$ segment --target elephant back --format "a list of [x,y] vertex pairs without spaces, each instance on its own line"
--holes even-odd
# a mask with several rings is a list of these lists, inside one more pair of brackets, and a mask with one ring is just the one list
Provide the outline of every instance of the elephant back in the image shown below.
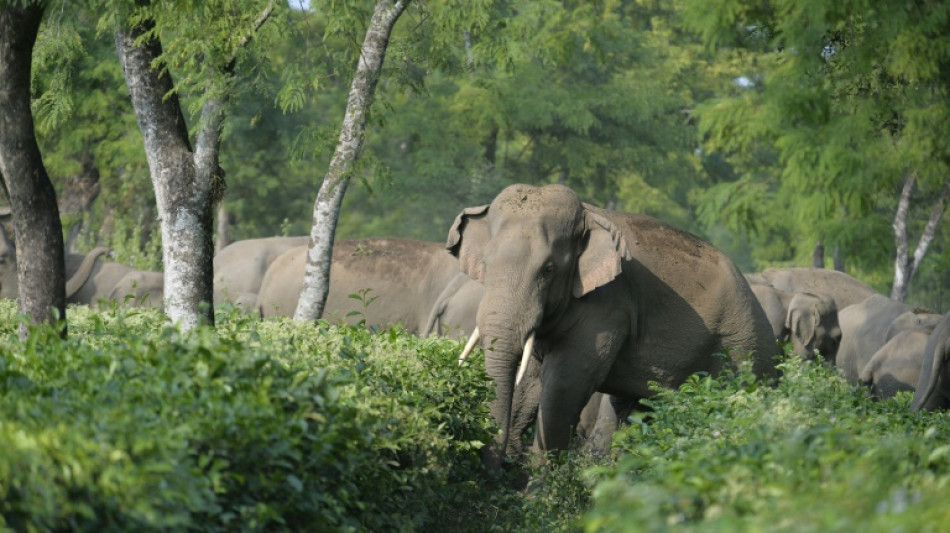
[[805,292],[819,294],[826,294],[832,297],[839,310],[862,301],[874,295],[878,294],[873,288],[845,273],[833,270],[810,268],[768,268],[761,273],[760,277],[776,288],[791,292]]

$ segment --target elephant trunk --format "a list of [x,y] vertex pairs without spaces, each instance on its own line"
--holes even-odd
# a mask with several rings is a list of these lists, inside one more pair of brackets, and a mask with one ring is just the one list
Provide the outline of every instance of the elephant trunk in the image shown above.
[[72,274],[70,278],[66,281],[65,295],[68,300],[79,291],[89,278],[95,263],[99,257],[108,253],[109,249],[105,247],[96,247],[85,256],[76,272]]
[[[520,449],[520,443],[511,439],[520,439],[521,435],[512,432],[512,417],[515,386],[521,379],[533,350],[536,322],[541,313],[525,312],[524,305],[514,305],[510,293],[499,297],[487,291],[478,312],[478,329],[485,354],[486,372],[495,384],[496,397],[489,406],[492,415],[502,430],[499,446],[501,450]],[[503,312],[503,310],[518,309],[519,313]]]
[[513,346],[508,346],[508,342],[500,339],[515,337],[511,334],[505,334],[499,335],[499,330],[487,325],[482,337],[482,342],[485,353],[485,360],[486,372],[495,384],[495,398],[489,406],[491,414],[502,431],[499,444],[502,451],[507,449],[510,435],[511,417],[514,387],[519,360],[516,354],[521,351]]

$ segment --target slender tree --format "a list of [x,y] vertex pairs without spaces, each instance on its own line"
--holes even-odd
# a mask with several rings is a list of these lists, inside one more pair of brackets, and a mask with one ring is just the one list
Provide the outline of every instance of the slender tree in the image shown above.
[[912,173],[905,180],[892,226],[894,231],[896,253],[894,268],[894,280],[892,285],[891,298],[903,302],[907,296],[910,284],[935,236],[939,222],[945,210],[947,201],[950,196],[950,182],[944,185],[939,196],[931,209],[930,215],[919,238],[913,254],[909,254],[908,222],[911,199],[916,182],[916,176]]
[[321,317],[326,300],[329,286],[330,266],[335,232],[343,199],[355,162],[359,156],[363,143],[367,115],[380,74],[393,27],[410,0],[379,0],[376,5],[362,45],[355,75],[351,84],[346,110],[337,145],[314,205],[310,244],[308,249],[303,288],[295,314],[295,320],[312,321]]
[[[54,321],[56,314],[65,319],[65,286],[63,237],[55,191],[44,166],[35,134],[30,95],[32,52],[45,7],[45,2],[23,3],[4,2],[0,9],[0,175],[11,203],[17,254],[19,311],[36,323]],[[21,337],[28,333],[21,327]],[[64,322],[62,336],[67,335]]]

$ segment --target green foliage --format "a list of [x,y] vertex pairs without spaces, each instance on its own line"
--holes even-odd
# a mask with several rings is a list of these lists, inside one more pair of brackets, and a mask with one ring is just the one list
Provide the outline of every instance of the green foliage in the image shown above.
[[775,388],[759,384],[746,372],[716,378],[694,376],[677,391],[661,391],[653,401],[649,421],[637,419],[614,440],[621,453],[616,465],[595,472],[603,478],[594,491],[594,506],[585,519],[587,531],[654,531],[666,529],[716,531],[758,530],[843,531],[933,530],[948,519],[944,502],[950,480],[950,464],[946,460],[948,433],[944,414],[910,414],[908,394],[883,402],[872,401],[864,389],[851,387],[827,365],[792,358],[781,365],[784,374]]
[[[165,325],[156,311],[70,308],[70,338],[62,342],[52,328],[34,327],[27,341],[18,340],[14,301],[0,302],[0,492],[0,521],[13,530],[306,530],[359,531],[517,531],[796,530],[929,531],[945,523],[950,467],[946,413],[909,413],[909,394],[877,403],[861,388],[852,387],[825,364],[788,357],[776,384],[758,382],[746,368],[717,377],[693,376],[676,391],[661,390],[647,403],[651,408],[615,436],[612,457],[602,458],[571,451],[492,474],[481,471],[478,454],[493,434],[487,407],[492,385],[476,359],[460,369],[455,362],[460,343],[438,338],[419,339],[399,329],[380,330],[260,320],[237,312],[219,311],[217,331],[204,327],[185,334]],[[528,489],[511,488],[529,476]]]
[[6,305],[0,388],[2,448],[0,455],[1,516],[6,526],[16,529],[155,530],[163,529],[236,530],[306,530],[320,523],[323,530],[413,530],[437,518],[453,502],[444,496],[457,484],[468,484],[479,466],[477,450],[490,438],[486,402],[490,388],[483,372],[470,366],[460,370],[455,362],[458,343],[437,339],[417,340],[396,329],[376,336],[364,330],[276,322],[258,323],[240,315],[220,316],[218,331],[204,328],[184,334],[172,328],[155,327],[163,320],[153,312],[94,312],[75,307],[70,313],[70,340],[59,343],[53,330],[36,328],[26,343],[16,341],[13,305]]
[[[950,10],[944,3],[902,4],[870,1],[846,4],[822,0],[806,2],[775,0],[764,2],[739,0],[685,1],[682,21],[719,54],[732,79],[748,81],[699,104],[696,114],[706,150],[726,156],[735,176],[696,196],[705,224],[724,223],[734,230],[751,231],[758,266],[790,261],[807,265],[816,241],[822,240],[828,250],[839,247],[849,267],[872,278],[892,278],[896,250],[891,226],[903,181],[915,175],[921,187],[913,199],[909,233],[912,249],[946,180],[950,150],[942,118],[950,107],[947,32]],[[783,237],[787,246],[775,246],[776,237]]]

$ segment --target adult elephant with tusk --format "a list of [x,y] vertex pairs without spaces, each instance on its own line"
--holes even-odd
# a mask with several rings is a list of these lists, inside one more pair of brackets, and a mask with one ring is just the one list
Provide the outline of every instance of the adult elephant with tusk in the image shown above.
[[486,371],[495,382],[496,396],[489,408],[502,431],[491,464],[523,428],[511,427],[512,414],[524,406],[513,405],[514,386],[529,363],[541,359],[540,369],[536,371],[540,389],[535,447],[540,450],[566,449],[582,409],[594,391],[602,391],[629,405],[652,395],[651,382],[673,388],[698,371],[716,372],[738,359],[750,356],[756,376],[775,377],[778,349],[768,321],[744,277],[729,258],[706,242],[650,217],[612,212],[583,204],[571,189],[557,185],[538,187],[516,184],[503,190],[490,204],[462,210],[448,233],[447,246],[468,276],[485,286],[477,312],[474,339],[479,339],[486,355]]

